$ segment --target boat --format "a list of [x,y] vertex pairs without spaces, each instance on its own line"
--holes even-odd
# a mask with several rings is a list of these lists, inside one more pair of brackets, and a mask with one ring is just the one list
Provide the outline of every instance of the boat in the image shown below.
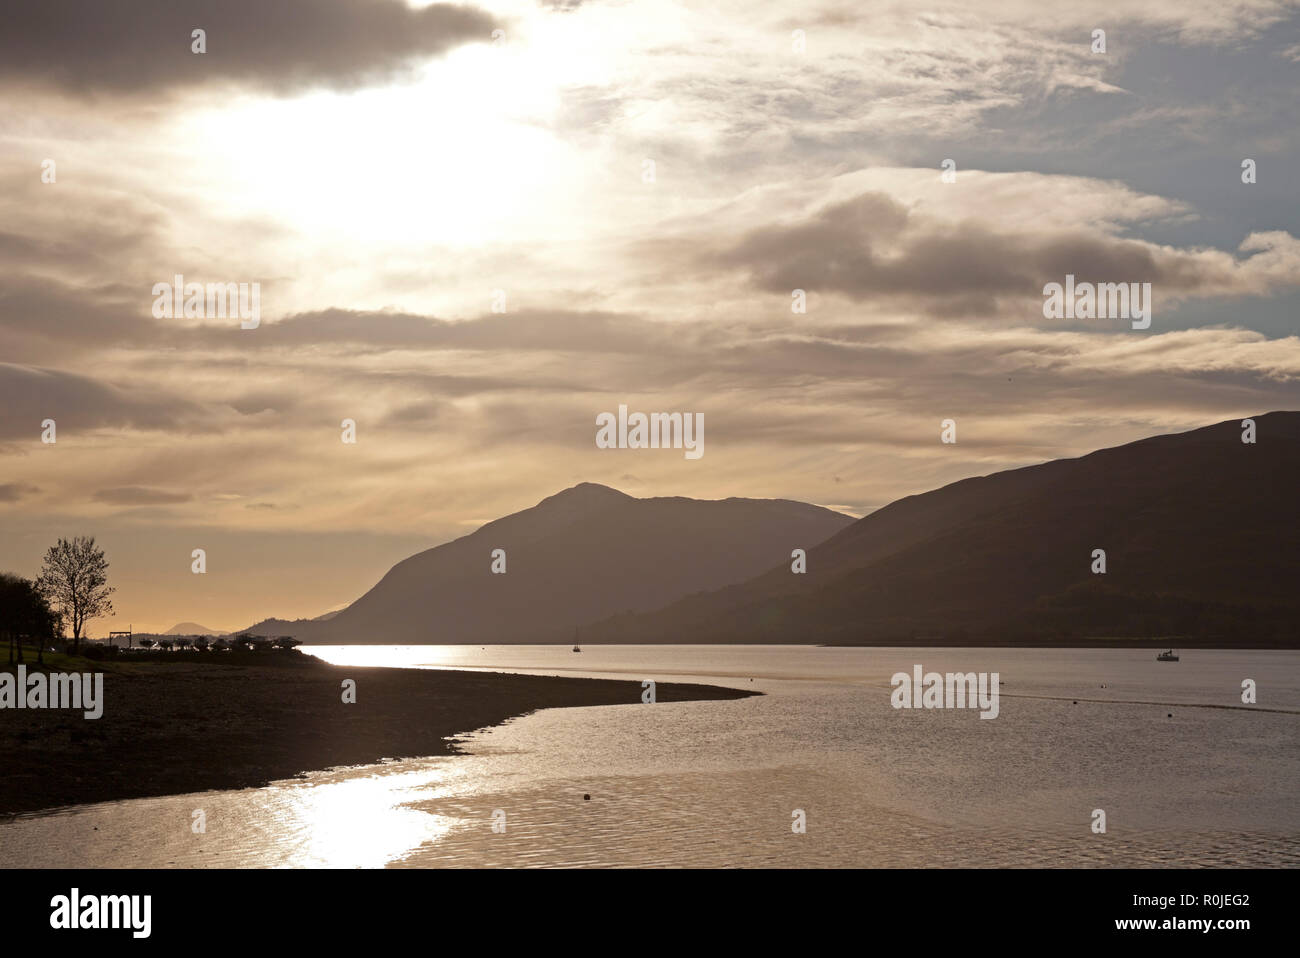
[[1171,649],[1161,653],[1156,656],[1157,661],[1170,661],[1175,662],[1179,661],[1179,656]]
[[575,644],[573,647],[572,651],[576,653],[580,653],[582,651],[579,645]]

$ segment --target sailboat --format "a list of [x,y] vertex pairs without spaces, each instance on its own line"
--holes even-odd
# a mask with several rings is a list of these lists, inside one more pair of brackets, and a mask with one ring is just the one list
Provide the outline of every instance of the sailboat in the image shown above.
[[575,629],[575,641],[572,650],[575,653],[579,653],[582,651],[580,646],[577,640],[577,632]]
[[1157,661],[1170,661],[1175,662],[1179,661],[1179,656],[1171,649],[1161,653],[1156,656]]

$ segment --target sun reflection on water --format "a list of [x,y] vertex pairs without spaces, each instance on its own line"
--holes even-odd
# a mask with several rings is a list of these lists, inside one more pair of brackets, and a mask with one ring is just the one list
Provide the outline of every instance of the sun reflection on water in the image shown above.
[[260,827],[267,831],[268,844],[278,845],[278,867],[314,867],[375,868],[399,859],[426,843],[436,841],[448,832],[455,821],[413,808],[408,803],[438,796],[442,777],[436,765],[399,773],[378,772],[362,777],[346,777],[356,771],[339,770],[330,781],[294,783],[280,787]]

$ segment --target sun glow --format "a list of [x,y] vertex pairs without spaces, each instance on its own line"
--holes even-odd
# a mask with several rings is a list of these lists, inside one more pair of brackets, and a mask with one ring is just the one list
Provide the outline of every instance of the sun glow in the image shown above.
[[498,240],[543,220],[554,181],[575,158],[547,128],[558,94],[555,84],[533,70],[527,56],[485,46],[467,48],[428,66],[419,82],[347,93],[319,92],[290,99],[243,98],[222,109],[188,115],[181,123],[180,140],[191,145],[197,175],[222,199],[231,215],[264,216],[317,237],[381,243],[455,243],[462,246]]

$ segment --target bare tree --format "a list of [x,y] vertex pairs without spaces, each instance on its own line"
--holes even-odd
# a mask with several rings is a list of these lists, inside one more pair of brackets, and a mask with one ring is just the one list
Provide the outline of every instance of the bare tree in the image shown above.
[[112,614],[113,609],[110,597],[115,590],[106,584],[108,563],[103,550],[96,547],[94,537],[76,537],[71,540],[61,538],[47,552],[37,585],[53,607],[63,614],[71,624],[74,642],[74,652],[79,652],[81,636],[87,622],[94,618]]

